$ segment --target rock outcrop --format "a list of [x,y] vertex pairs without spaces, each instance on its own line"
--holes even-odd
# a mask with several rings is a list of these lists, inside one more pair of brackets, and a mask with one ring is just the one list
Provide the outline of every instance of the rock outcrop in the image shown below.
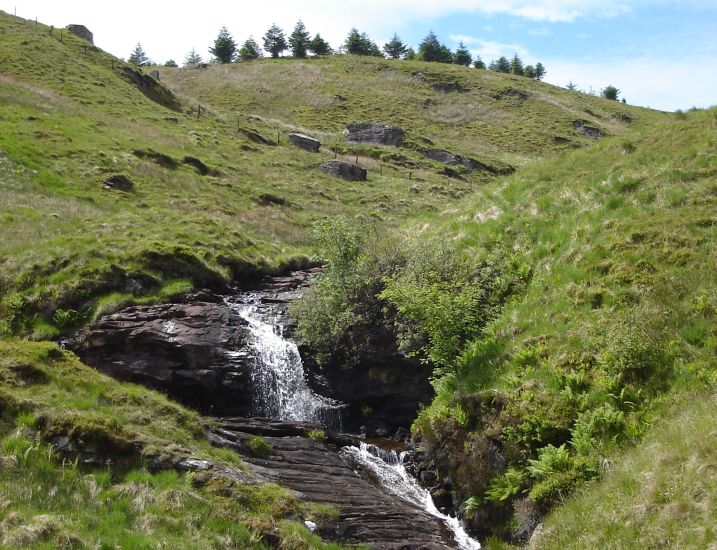
[[321,144],[317,139],[311,137],[304,134],[298,133],[289,133],[288,136],[289,141],[294,145],[302,149],[312,152],[318,152],[320,148]]
[[449,165],[462,166],[469,170],[481,170],[492,171],[492,168],[476,160],[465,157],[444,150],[432,149],[430,150],[424,150],[422,153],[425,157]]
[[[316,533],[326,539],[335,540],[343,544],[367,546],[376,550],[419,549],[435,550],[455,547],[455,543],[443,524],[428,513],[384,492],[359,475],[337,452],[339,446],[357,443],[351,437],[328,433],[324,442],[305,437],[315,426],[299,423],[280,423],[238,418],[220,419],[219,427],[214,429],[209,439],[212,444],[237,450],[254,471],[260,476],[297,492],[302,498],[335,506],[339,511],[339,518],[320,520],[316,526]],[[271,447],[271,452],[262,457],[254,456],[245,442],[258,435]]]
[[93,34],[88,28],[83,25],[75,24],[71,24],[66,27],[68,31],[74,35],[91,43],[94,44],[93,38]]
[[348,181],[365,181],[367,178],[367,170],[357,165],[339,161],[330,161],[320,165],[320,170],[329,175],[341,178]]
[[248,414],[251,402],[251,393],[246,364],[246,341],[248,337],[244,321],[218,296],[205,294],[191,297],[181,303],[128,307],[114,314],[102,317],[85,333],[79,336],[72,348],[84,362],[117,379],[137,382],[163,391],[187,405],[195,407],[204,412],[219,414]]
[[165,107],[174,111],[180,111],[181,107],[181,103],[171,90],[150,76],[144,74],[141,70],[128,66],[122,67],[122,74],[124,78],[133,84],[147,97],[151,100]]
[[345,140],[349,142],[362,142],[375,143],[384,145],[397,146],[402,145],[405,135],[405,130],[399,127],[376,123],[359,123],[355,122],[347,125],[346,129],[344,130]]
[[130,178],[123,174],[117,174],[107,177],[103,182],[103,186],[107,189],[111,189],[125,191],[127,192],[132,190],[134,187],[134,183]]
[[604,133],[599,129],[595,127],[588,125],[584,120],[573,121],[573,125],[578,133],[584,136],[596,139],[601,139],[604,137]]

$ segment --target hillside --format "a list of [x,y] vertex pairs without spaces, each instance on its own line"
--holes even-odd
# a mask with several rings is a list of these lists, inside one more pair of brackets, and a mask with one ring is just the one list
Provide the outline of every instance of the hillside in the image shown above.
[[[93,314],[87,300],[107,298],[112,292],[149,294],[192,286],[215,286],[253,274],[305,263],[311,241],[306,229],[316,219],[341,213],[390,225],[435,211],[501,172],[594,141],[576,130],[575,120],[610,134],[624,131],[632,121],[654,118],[655,113],[562,90],[526,79],[461,68],[338,57],[299,63],[287,60],[162,72],[160,78],[176,90],[181,102],[177,112],[148,99],[128,77],[121,62],[65,32],[61,40],[58,31],[3,14],[0,59],[3,129],[0,144],[4,187],[2,317],[9,330],[49,335],[56,310],[77,312],[84,320]],[[403,125],[407,131],[406,148],[343,143],[341,131],[351,120]],[[334,157],[332,145],[353,162],[357,159],[370,171],[366,184],[344,184],[320,173],[317,165]],[[445,149],[477,160],[488,168],[474,171],[451,169],[452,177],[437,174],[446,167],[419,154],[423,148]],[[287,130],[299,128],[321,139],[325,146],[319,154],[309,154],[287,143]],[[134,184],[133,192],[107,191],[102,182],[114,175],[126,175]],[[172,105],[175,99],[159,86],[159,101]],[[464,92],[438,92],[436,85],[456,86]],[[197,118],[198,103],[205,108]]]
[[[371,371],[358,337],[379,326],[403,354],[421,359],[434,369],[435,400],[421,411],[412,428],[426,455],[420,467],[445,495],[444,508],[457,513],[488,547],[526,542],[535,526],[549,516],[533,544],[547,548],[600,544],[631,548],[637,540],[672,541],[683,524],[696,536],[678,538],[684,548],[715,543],[705,510],[713,499],[714,440],[682,436],[677,428],[687,421],[709,433],[717,347],[717,218],[716,111],[666,114],[609,101],[523,78],[448,65],[343,56],[304,60],[278,59],[192,69],[160,69],[159,82],[70,34],[0,13],[0,232],[0,464],[0,534],[3,545],[39,547],[113,545],[130,548],[168,544],[213,547],[329,547],[303,527],[303,521],[335,517],[336,509],[304,502],[277,486],[258,481],[233,452],[208,446],[204,432],[215,423],[143,387],[111,381],[51,342],[129,304],[165,302],[204,288],[220,293],[251,286],[260,276],[325,263],[325,274],[314,281],[314,292],[293,307],[306,348],[326,370],[333,357],[353,357],[342,369]],[[346,141],[343,129],[354,121],[386,124],[406,130],[400,146]],[[346,181],[323,174],[318,165],[337,158],[368,169],[367,181]],[[289,143],[288,133],[299,131],[322,141],[320,152],[310,153]],[[186,459],[211,461],[213,474],[188,470]],[[586,517],[600,517],[614,526],[604,537]],[[628,491],[631,475],[652,482],[645,491]],[[679,470],[685,461],[703,474],[701,490],[695,494],[694,471]]]

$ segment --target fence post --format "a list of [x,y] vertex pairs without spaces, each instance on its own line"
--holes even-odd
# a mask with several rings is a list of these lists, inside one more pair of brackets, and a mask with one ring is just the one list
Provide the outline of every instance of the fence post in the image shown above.
[[277,146],[280,142],[280,131],[277,131]]
[[199,119],[201,115],[201,105],[198,105],[198,111],[197,118]]

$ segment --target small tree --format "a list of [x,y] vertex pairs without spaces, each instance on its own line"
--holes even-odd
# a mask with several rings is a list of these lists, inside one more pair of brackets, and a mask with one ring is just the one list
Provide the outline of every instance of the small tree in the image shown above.
[[612,85],[608,85],[608,86],[604,88],[601,92],[602,97],[606,99],[611,100],[618,101],[618,96],[621,90]]
[[317,56],[323,56],[332,54],[332,50],[328,42],[327,42],[317,33],[314,38],[310,42],[308,48],[311,53]]
[[577,89],[578,89],[576,84],[572,82],[572,79],[566,86],[566,88],[570,91],[577,91]]
[[397,34],[394,34],[393,38],[388,42],[384,45],[383,50],[388,57],[392,59],[399,59],[405,56],[409,48],[405,45]]
[[237,46],[233,38],[226,27],[222,27],[216,39],[215,39],[213,47],[209,48],[209,51],[217,62],[225,64],[234,61],[237,51]]
[[472,56],[469,51],[465,46],[462,40],[459,44],[454,56],[454,62],[459,65],[470,66],[472,62]]
[[178,64],[173,59],[169,59],[164,65],[165,67],[174,68],[178,67]]
[[406,52],[405,56],[404,57],[405,60],[412,61],[416,59],[417,55],[415,51],[412,47],[409,47]]
[[474,68],[479,69],[485,70],[486,69],[486,65],[485,64],[480,57],[481,56],[476,56],[475,61],[474,59],[473,64]]
[[259,44],[252,38],[254,37],[249,37],[242,45],[238,53],[240,61],[249,61],[258,59],[262,57],[262,53]]
[[418,59],[425,61],[447,63],[453,63],[453,54],[447,47],[439,42],[434,32],[430,31],[428,35],[423,40],[419,46],[418,55]]
[[511,64],[505,56],[501,56],[498,60],[491,61],[489,69],[496,72],[507,73],[511,73]]
[[534,78],[539,81],[542,80],[546,73],[546,70],[542,63],[538,62],[535,67],[535,73]]
[[203,62],[202,58],[194,48],[185,56],[184,63],[184,67],[195,67]]
[[355,55],[372,56],[383,57],[383,54],[376,44],[369,37],[365,32],[361,33],[355,28],[351,28],[344,45],[347,53]]
[[524,75],[524,67],[523,62],[516,52],[513,57],[510,63],[510,72],[515,75],[522,76]]
[[272,58],[278,58],[280,54],[288,48],[288,44],[283,31],[276,24],[272,24],[264,36],[263,41],[264,49],[269,52]]
[[140,67],[149,65],[150,61],[142,47],[140,43],[138,42],[128,59],[128,62],[132,64]]
[[535,78],[535,69],[532,65],[528,65],[524,67],[523,76],[533,79]]
[[288,42],[292,52],[292,55],[297,58],[306,58],[311,40],[311,38],[303,22],[300,19],[296,24],[293,31],[289,37]]

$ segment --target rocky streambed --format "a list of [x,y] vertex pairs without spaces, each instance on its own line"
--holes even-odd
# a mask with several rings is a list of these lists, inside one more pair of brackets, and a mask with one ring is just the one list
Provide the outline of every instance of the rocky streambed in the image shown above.
[[[294,327],[287,314],[288,304],[301,293],[311,274],[299,271],[287,277],[268,278],[258,289],[226,296],[201,291],[167,304],[129,307],[101,319],[67,343],[84,362],[116,378],[156,388],[202,413],[220,418],[219,426],[207,435],[212,444],[233,449],[242,454],[259,479],[276,482],[309,500],[334,505],[340,510],[338,518],[320,525],[308,525],[326,539],[378,548],[479,548],[476,542],[455,530],[461,527],[438,512],[427,494],[410,478],[402,463],[378,452],[368,456],[359,435],[386,436],[407,440],[408,428],[420,404],[431,399],[428,373],[400,357],[391,349],[376,350],[374,362],[355,369],[334,369],[327,373],[308,361],[306,372],[298,347],[289,337]],[[269,451],[259,455],[246,441],[259,435]],[[406,487],[396,481],[405,478],[410,482]],[[368,402],[371,415],[364,414]]]

